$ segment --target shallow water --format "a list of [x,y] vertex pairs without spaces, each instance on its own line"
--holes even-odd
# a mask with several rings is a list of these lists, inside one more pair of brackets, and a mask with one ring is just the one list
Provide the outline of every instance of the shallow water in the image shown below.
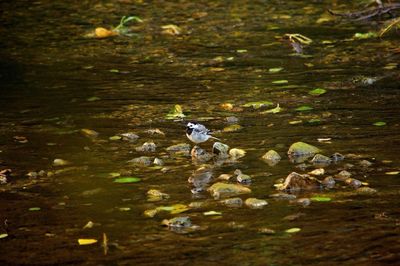
[[[384,174],[399,170],[400,131],[399,76],[398,68],[384,69],[389,63],[399,62],[399,55],[390,51],[399,47],[398,36],[356,41],[348,40],[357,32],[366,32],[375,26],[367,24],[354,24],[333,20],[323,23],[315,23],[329,8],[347,10],[350,6],[330,1],[315,1],[308,3],[297,1],[245,1],[193,2],[91,1],[67,2],[41,1],[32,3],[2,3],[1,29],[0,169],[9,168],[13,171],[8,183],[0,186],[0,218],[4,223],[0,234],[7,232],[8,236],[1,239],[0,260],[3,265],[18,264],[217,265],[376,265],[395,264],[400,258],[399,175]],[[262,209],[223,207],[206,192],[194,196],[187,180],[199,166],[188,157],[170,157],[164,149],[174,144],[186,142],[183,121],[166,120],[165,115],[178,103],[189,118],[199,120],[216,132],[227,126],[226,117],[235,116],[243,128],[236,132],[221,132],[216,135],[228,145],[246,150],[248,154],[236,162],[214,167],[212,184],[221,173],[231,173],[238,168],[253,177],[252,193],[241,197],[267,198],[269,205]],[[293,171],[302,172],[285,156],[289,146],[298,140],[318,146],[328,156],[336,152],[359,156],[325,168],[332,175],[349,163],[354,164],[353,177],[367,183],[379,193],[361,196],[348,186],[340,185],[331,190],[300,193],[298,197],[328,196],[331,202],[314,202],[306,208],[268,198],[276,192],[273,183]],[[123,15],[137,15],[145,21],[134,28],[135,36],[119,36],[100,40],[84,37],[98,26],[114,27]],[[294,55],[289,45],[274,38],[286,33],[300,33],[314,40],[304,53],[311,57]],[[176,215],[161,213],[152,218],[145,217],[143,212],[154,207],[204,201],[204,207]],[[161,226],[162,219],[188,215],[200,229],[179,234]],[[165,158],[167,173],[153,167],[136,167],[126,161],[143,155]],[[228,102],[238,107],[248,102],[270,100],[274,106],[261,109],[246,108],[230,111],[221,108],[219,104]],[[114,172],[140,177],[142,182],[131,184],[115,184],[109,174]],[[259,158],[270,149],[275,149],[284,159],[271,168]],[[146,193],[150,189],[158,189],[170,195],[169,199],[154,203],[147,200]],[[134,132],[140,137],[135,143],[113,141],[108,138],[124,132]],[[177,23],[184,33],[179,36],[162,36],[160,26]],[[145,154],[134,150],[146,141],[154,141],[158,147],[155,153]],[[370,86],[351,81],[360,76],[379,79]],[[77,239],[92,238],[99,240],[95,245],[79,246]],[[318,86],[327,89],[327,94],[312,96],[307,93]],[[100,134],[94,139],[83,135],[80,130],[85,128],[94,130]],[[278,104],[285,110],[276,114],[260,114]],[[70,162],[70,166],[56,167],[51,164],[58,157]],[[27,172],[45,170],[48,176],[29,178]],[[103,232],[107,235],[109,249],[106,256],[101,244]],[[304,105],[313,106],[312,112],[297,112],[295,108]],[[149,135],[146,130],[159,128],[165,135]],[[204,216],[203,212],[212,210],[222,212],[221,216]],[[260,234],[259,230],[266,227],[275,230],[273,235]],[[366,169],[359,166],[361,158],[373,164]],[[299,213],[303,214],[292,222],[284,217]],[[289,228],[301,228],[300,232],[293,234],[284,233]],[[20,143],[14,136],[25,136],[28,143]],[[270,73],[269,68],[283,67],[282,72]],[[331,138],[331,143],[319,143],[317,138]],[[274,85],[275,80],[288,80],[288,84]],[[95,224],[93,228],[82,229],[90,220]],[[212,145],[210,141],[200,146],[210,150]],[[206,16],[197,19],[198,12],[207,12]],[[386,122],[385,126],[373,126],[378,121]],[[40,211],[28,211],[33,207],[39,207]]]

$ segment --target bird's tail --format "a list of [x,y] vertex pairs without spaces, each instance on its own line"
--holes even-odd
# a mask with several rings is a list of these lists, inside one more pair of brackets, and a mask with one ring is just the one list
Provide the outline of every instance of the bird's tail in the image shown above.
[[210,138],[220,141],[222,141],[220,139],[210,135]]

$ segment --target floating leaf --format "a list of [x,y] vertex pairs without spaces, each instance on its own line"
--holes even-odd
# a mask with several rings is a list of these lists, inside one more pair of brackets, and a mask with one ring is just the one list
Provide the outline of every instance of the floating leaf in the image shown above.
[[115,179],[114,182],[117,183],[135,183],[141,181],[141,179],[137,177],[122,177]]
[[113,178],[118,177],[122,176],[121,175],[120,173],[116,172],[112,172],[108,174],[109,176]]
[[282,84],[287,84],[288,82],[288,80],[276,80],[271,83],[273,84],[279,85]]
[[355,33],[353,37],[353,39],[357,39],[359,40],[363,39],[374,38],[378,37],[378,34],[374,32],[369,32],[367,33]]
[[275,68],[270,68],[269,71],[271,73],[277,73],[283,70],[283,68],[282,67],[279,67]]
[[373,123],[374,126],[385,126],[386,124],[386,122],[380,121]]
[[304,121],[300,120],[295,120],[293,121],[289,121],[290,126],[291,125],[295,125],[300,124]]
[[233,125],[228,126],[223,129],[224,132],[234,132],[242,129],[242,126],[241,126],[237,124],[233,124]]
[[117,69],[110,69],[109,72],[114,73],[118,73],[121,71]]
[[387,175],[396,175],[400,174],[400,172],[398,171],[391,171],[389,172],[384,173]]
[[301,229],[299,228],[291,228],[284,231],[287,233],[296,233],[301,231]]
[[203,212],[203,215],[208,216],[217,216],[222,215],[222,212],[212,211],[206,211],[208,212]]
[[166,115],[166,119],[172,119],[183,118],[186,116],[183,113],[182,108],[179,104],[175,105],[173,109],[169,110],[171,111]]
[[98,241],[95,239],[78,239],[79,246],[80,245],[88,245],[96,243]]
[[123,138],[120,136],[114,135],[116,136],[113,136],[109,137],[109,140],[115,141],[120,140]]
[[254,102],[249,102],[241,106],[246,107],[253,107],[254,109],[258,109],[262,107],[267,107],[272,105],[273,103],[269,101],[258,101]]
[[39,211],[42,209],[39,207],[32,207],[27,210],[31,211]]
[[249,52],[245,49],[240,49],[235,51],[238,53],[245,53]]
[[175,205],[167,206],[162,206],[158,207],[154,210],[158,211],[156,212],[161,211],[167,211],[171,213],[172,214],[178,214],[186,211],[190,209],[187,205],[183,204],[173,204]]
[[109,30],[105,28],[101,27],[97,27],[95,30],[95,37],[100,39],[101,38],[105,38],[113,36],[118,35],[118,33],[112,30]]
[[93,97],[87,98],[87,101],[91,102],[101,100],[101,98],[94,96]]
[[319,124],[322,122],[320,121],[322,120],[318,119],[314,118],[316,119],[311,119],[307,121],[307,123],[312,124]]
[[313,197],[309,198],[313,201],[322,202],[327,202],[331,201],[331,198],[327,197],[323,197],[317,196],[315,197]]
[[8,237],[8,234],[6,233],[2,233],[4,234],[0,234],[0,239]]
[[316,96],[321,95],[327,92],[325,89],[321,88],[318,88],[314,89],[310,91],[309,92],[310,95]]
[[396,69],[398,67],[398,63],[388,63],[384,68],[383,66],[384,69],[389,70]]
[[297,111],[308,111],[313,110],[313,107],[305,105],[301,106],[295,109]]
[[278,103],[276,108],[271,109],[261,112],[261,114],[271,113],[276,114],[274,113],[278,113],[282,111],[282,107],[281,109]]
[[174,35],[179,35],[181,34],[181,30],[177,25],[169,24],[168,25],[164,25],[161,27],[163,31],[162,30],[162,34],[176,36]]

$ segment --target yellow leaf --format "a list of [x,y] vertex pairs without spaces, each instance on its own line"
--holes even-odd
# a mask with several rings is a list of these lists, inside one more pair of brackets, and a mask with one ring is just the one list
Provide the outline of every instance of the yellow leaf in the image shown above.
[[78,239],[79,246],[80,245],[90,245],[95,243],[98,241],[95,239]]
[[117,35],[117,33],[113,31],[106,29],[102,27],[97,27],[95,30],[95,34],[96,38],[106,38],[108,37]]

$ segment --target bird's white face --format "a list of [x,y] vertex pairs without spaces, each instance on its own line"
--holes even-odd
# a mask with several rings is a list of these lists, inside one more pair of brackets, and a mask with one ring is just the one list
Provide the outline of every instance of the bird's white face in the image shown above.
[[197,128],[197,125],[191,122],[190,121],[187,125],[187,129],[188,128],[192,129]]

